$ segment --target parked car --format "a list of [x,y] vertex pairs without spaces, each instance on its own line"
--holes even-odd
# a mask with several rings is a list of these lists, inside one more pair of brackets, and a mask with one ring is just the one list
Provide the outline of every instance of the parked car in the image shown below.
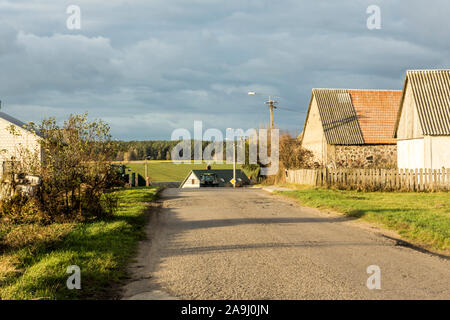
[[200,180],[200,187],[217,187],[219,186],[219,182],[218,177],[216,173],[205,173],[201,175]]

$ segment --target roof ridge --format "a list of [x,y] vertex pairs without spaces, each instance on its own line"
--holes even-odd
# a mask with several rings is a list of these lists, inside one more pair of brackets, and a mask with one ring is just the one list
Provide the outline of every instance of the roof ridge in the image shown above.
[[450,69],[411,69],[406,71],[407,73],[414,72],[450,72]]
[[401,92],[403,90],[399,89],[361,89],[343,88],[313,88],[313,90],[346,90],[363,91],[399,91]]
[[12,116],[1,111],[0,112],[0,119],[2,119],[19,127],[20,128],[25,130],[37,134],[35,135],[41,136],[41,134],[39,130],[37,130],[34,132],[29,128],[27,123],[25,123],[18,119]]

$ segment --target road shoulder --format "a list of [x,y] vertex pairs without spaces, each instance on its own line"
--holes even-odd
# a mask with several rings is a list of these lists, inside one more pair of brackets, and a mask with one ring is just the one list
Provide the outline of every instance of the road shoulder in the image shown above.
[[261,189],[269,193],[273,196],[283,201],[293,204],[320,216],[327,217],[337,217],[347,219],[343,223],[348,224],[363,229],[392,242],[396,246],[401,246],[430,255],[439,257],[446,260],[450,260],[450,252],[448,251],[431,249],[429,248],[413,242],[407,239],[394,230],[388,229],[377,223],[364,221],[358,218],[351,217],[341,212],[327,208],[315,208],[302,205],[301,201],[287,196],[277,192],[292,191],[296,189],[277,186],[262,186]]

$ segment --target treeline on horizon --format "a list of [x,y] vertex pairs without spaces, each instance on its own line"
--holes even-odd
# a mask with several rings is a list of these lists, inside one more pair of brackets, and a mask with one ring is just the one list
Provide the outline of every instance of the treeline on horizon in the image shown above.
[[[128,161],[151,160],[172,160],[171,155],[172,149],[181,141],[157,140],[149,140],[147,141],[118,141],[119,146],[119,150],[115,159],[115,161]],[[194,159],[194,140],[191,140],[191,159]],[[202,152],[211,142],[209,141],[202,141]],[[225,153],[225,145],[224,147],[224,155]]]

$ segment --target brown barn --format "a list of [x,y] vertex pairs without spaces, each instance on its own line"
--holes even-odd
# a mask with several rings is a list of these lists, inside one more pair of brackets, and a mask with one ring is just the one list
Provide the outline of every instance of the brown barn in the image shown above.
[[313,89],[309,107],[301,139],[301,143],[303,147],[312,151],[317,162],[324,166],[335,167],[395,167],[397,163],[396,139],[393,137],[396,118],[400,103],[402,91],[392,90],[361,90],[339,89]]

